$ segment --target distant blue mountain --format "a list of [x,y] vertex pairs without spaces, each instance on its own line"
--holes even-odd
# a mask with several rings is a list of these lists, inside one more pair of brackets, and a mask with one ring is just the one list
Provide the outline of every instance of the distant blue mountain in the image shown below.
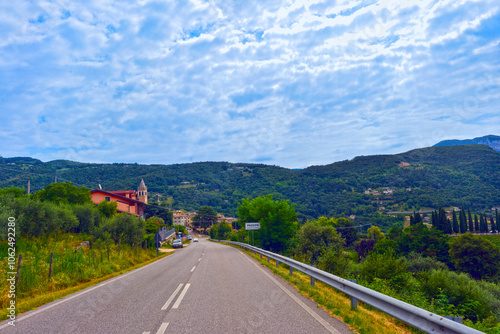
[[494,149],[495,151],[500,152],[500,136],[490,135],[486,135],[488,136],[478,137],[473,139],[459,140],[445,140],[438,143],[433,146],[448,146],[469,145],[478,144],[487,145]]

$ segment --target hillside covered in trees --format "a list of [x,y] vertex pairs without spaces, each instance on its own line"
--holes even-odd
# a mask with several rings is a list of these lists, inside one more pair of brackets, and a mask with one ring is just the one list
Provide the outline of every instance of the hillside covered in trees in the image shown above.
[[355,215],[357,224],[369,223],[388,228],[396,219],[382,213],[390,211],[409,211],[451,206],[470,207],[473,212],[491,214],[491,207],[500,206],[500,153],[485,145],[430,147],[393,155],[360,156],[353,159],[322,166],[313,166],[300,170],[295,170],[261,164],[218,162],[203,162],[167,165],[113,164],[84,163],[61,160],[45,162],[30,158],[0,158],[0,187],[15,186],[26,188],[27,182],[31,180],[31,191],[37,191],[55,181],[69,181],[76,185],[94,189],[101,185],[104,190],[136,189],[142,177],[148,187],[150,203],[160,200],[163,205],[173,209],[184,209],[192,211],[203,205],[212,206],[218,212],[228,215],[236,215],[238,203],[243,199],[272,194],[276,200],[287,199],[294,203],[300,220],[328,216],[348,216]]

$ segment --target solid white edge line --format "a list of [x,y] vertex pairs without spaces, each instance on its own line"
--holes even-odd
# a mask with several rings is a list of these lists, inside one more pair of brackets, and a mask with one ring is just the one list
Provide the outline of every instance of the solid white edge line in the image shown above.
[[166,310],[177,294],[182,287],[184,285],[181,283],[176,289],[161,309],[162,310]]
[[281,289],[300,306],[307,312],[332,334],[341,334],[337,330],[315,312],[304,303],[295,295],[287,289],[269,273],[255,263],[252,258],[246,256],[244,257],[254,265],[274,283]]
[[195,266],[194,266],[191,270],[192,273],[195,269],[197,267]]
[[[166,258],[154,262],[129,272],[123,275],[120,275],[96,286],[87,288],[82,291],[74,293],[76,294],[66,296],[56,302],[51,302],[51,305],[46,304],[41,306],[40,305],[41,309],[37,310],[25,315],[24,314],[16,318],[16,323],[29,318],[37,314],[52,308],[58,305],[80,296],[97,288],[102,287],[108,284],[125,277],[133,273],[135,273],[151,265],[158,263],[163,260],[169,257],[164,257]],[[11,326],[7,323],[0,327],[0,329],[7,328],[5,327]]]
[[156,334],[164,334],[169,324],[170,323],[162,323],[162,324],[158,330]]
[[143,334],[150,334],[149,330],[148,332],[143,332]]
[[172,309],[177,309],[179,306],[186,293],[190,286],[190,283],[187,283],[183,290],[179,296],[175,303],[172,307]]

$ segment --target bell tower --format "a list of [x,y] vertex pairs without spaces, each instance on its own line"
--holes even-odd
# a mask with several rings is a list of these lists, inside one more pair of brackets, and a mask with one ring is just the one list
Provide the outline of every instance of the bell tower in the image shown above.
[[138,200],[146,204],[148,203],[147,188],[145,185],[144,181],[145,180],[141,179],[141,182],[138,188]]

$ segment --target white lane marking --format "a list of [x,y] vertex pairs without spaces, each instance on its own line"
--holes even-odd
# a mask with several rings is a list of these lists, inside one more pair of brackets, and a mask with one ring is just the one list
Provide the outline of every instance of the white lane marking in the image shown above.
[[201,258],[199,258],[198,261],[199,263],[201,260]]
[[188,284],[186,284],[186,285],[181,293],[175,303],[172,307],[172,309],[177,309],[179,306],[186,293],[190,286],[189,282]]
[[195,266],[194,266],[191,270],[192,273],[195,269],[197,267]]
[[304,303],[295,295],[280,284],[280,282],[275,279],[271,274],[267,273],[264,269],[260,267],[253,261],[249,257],[245,256],[245,258],[249,261],[266,276],[281,289],[300,306],[321,324],[326,329],[333,334],[341,334],[338,331],[316,313]]
[[177,294],[182,287],[184,285],[181,283],[176,289],[167,301],[166,301],[165,305],[160,309],[162,310],[166,310]]
[[143,332],[143,334],[150,334],[150,332]]
[[[87,289],[77,293],[76,294],[63,297],[63,299],[50,305],[46,306],[42,306],[42,309],[37,310],[29,314],[23,315],[18,318],[16,316],[16,323],[29,318],[37,314],[52,308],[58,305],[78,297],[93,290],[106,285],[115,281],[123,278],[131,274],[135,273],[161,261],[170,258],[168,257],[161,260],[156,261],[140,268],[129,272],[123,275],[116,277],[96,286]],[[0,329],[10,326],[7,322],[6,324],[0,327]]]
[[162,323],[162,324],[158,330],[156,334],[164,334],[169,324],[170,323]]

